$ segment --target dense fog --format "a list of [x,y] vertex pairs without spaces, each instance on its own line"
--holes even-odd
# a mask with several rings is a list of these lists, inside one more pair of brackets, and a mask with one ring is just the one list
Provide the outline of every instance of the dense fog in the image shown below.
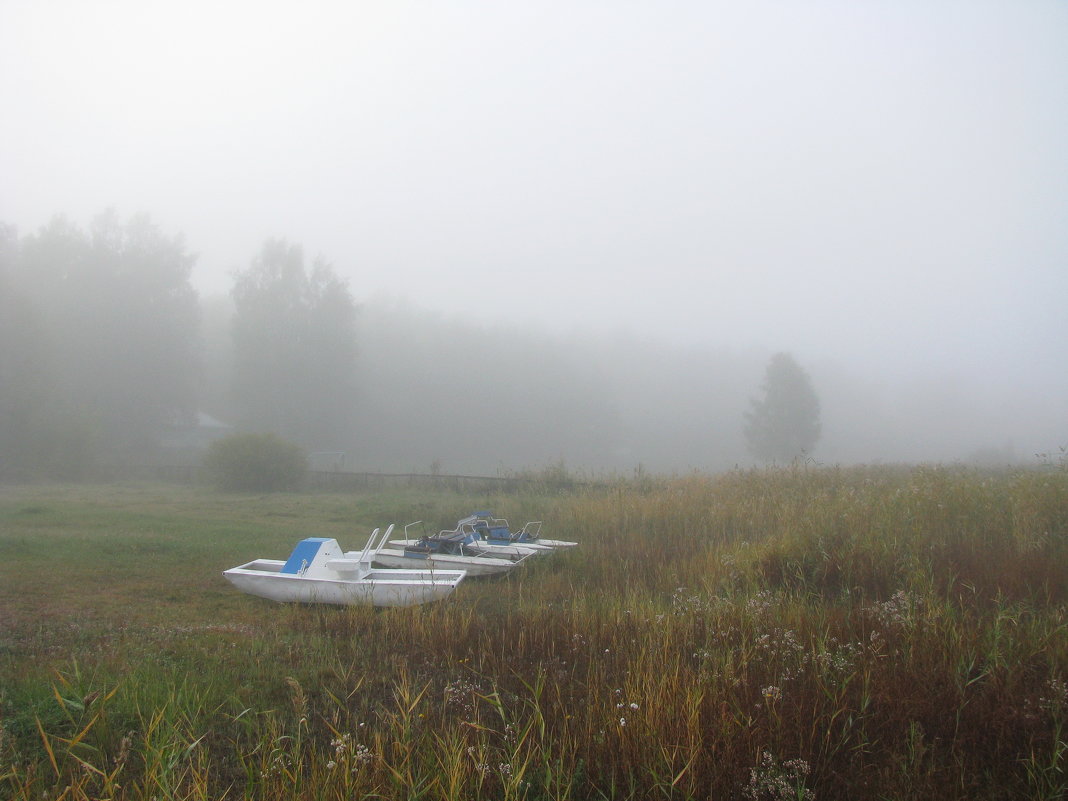
[[188,280],[192,261],[181,238],[169,238],[145,217],[123,222],[110,213],[98,216],[89,232],[61,219],[19,241],[8,227],[0,261],[0,404],[5,474],[77,476],[109,464],[196,464],[212,439],[243,431],[272,431],[306,448],[314,469],[502,475],[549,468],[596,475],[723,469],[798,458],[817,463],[962,462],[996,466],[1056,461],[1065,435],[1064,394],[1031,392],[1016,384],[960,371],[880,375],[819,354],[790,352],[818,400],[818,436],[813,444],[777,459],[760,456],[746,439],[746,417],[765,393],[771,350],[687,346],[635,335],[554,334],[533,325],[481,321],[477,315],[434,311],[392,298],[357,299],[324,261],[309,265],[299,245],[269,241],[238,278],[232,295],[197,296]]
[[[770,352],[687,347],[630,337],[552,337],[520,327],[482,327],[464,318],[429,314],[409,306],[366,306],[361,314],[363,384],[358,395],[370,417],[367,464],[402,470],[425,469],[437,461],[450,472],[538,466],[563,461],[569,466],[629,472],[641,468],[654,471],[719,470],[759,463],[747,450],[742,418],[759,391]],[[810,375],[821,404],[822,436],[808,458],[823,464],[933,461],[987,464],[1036,463],[1035,452],[1056,450],[1066,436],[1064,398],[1021,395],[997,383],[918,375],[909,380],[866,376],[843,364],[794,353]]]
[[490,3],[160,3],[43,1],[0,9],[0,224],[0,454],[6,474],[61,473],[60,465],[192,460],[211,438],[242,430],[272,430],[303,445],[316,466],[361,470],[492,473],[561,466],[591,472],[719,470],[768,461],[751,437],[754,411],[801,408],[776,396],[773,362],[782,353],[818,403],[817,437],[790,456],[827,464],[913,461],[1034,464],[1068,444],[1068,104],[1068,6],[1058,2],[868,2]]

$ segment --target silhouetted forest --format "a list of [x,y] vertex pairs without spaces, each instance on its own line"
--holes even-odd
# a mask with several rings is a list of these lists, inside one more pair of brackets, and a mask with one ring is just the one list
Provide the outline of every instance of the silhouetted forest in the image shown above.
[[[61,218],[26,236],[5,227],[0,238],[0,465],[3,477],[83,478],[105,464],[196,463],[211,440],[238,431],[274,432],[308,451],[312,468],[493,474],[560,466],[589,473],[714,471],[754,463],[743,433],[771,353],[724,344],[718,348],[669,345],[625,335],[554,335],[528,326],[485,324],[474,306],[448,315],[399,302],[366,300],[325,259],[306,260],[300,245],[271,240],[235,276],[230,296],[201,298],[190,283],[191,255],[181,237],[165,234],[145,216],[123,221],[111,212],[99,216],[87,231]],[[816,443],[804,456],[824,463],[969,459],[997,464],[1034,459],[1033,447],[1018,452],[1014,437],[1040,437],[1047,420],[1039,405],[982,397],[961,380],[901,382],[821,360],[819,354],[794,354],[810,378],[822,417]]]

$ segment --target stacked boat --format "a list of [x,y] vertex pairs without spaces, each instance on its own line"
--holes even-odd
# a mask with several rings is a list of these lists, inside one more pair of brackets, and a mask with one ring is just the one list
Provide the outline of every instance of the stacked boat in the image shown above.
[[458,522],[458,528],[470,526],[486,544],[533,549],[537,551],[547,551],[577,547],[577,542],[549,539],[540,536],[542,521],[527,522],[520,530],[513,532],[507,520],[502,518],[494,518],[491,511],[478,511]]
[[225,571],[224,576],[238,589],[250,594],[280,602],[319,603],[346,605],[371,605],[379,607],[408,606],[439,600],[450,595],[466,576],[464,570],[398,570],[375,568],[373,564],[374,551],[392,535],[392,525],[382,533],[375,528],[362,551],[343,553],[335,539],[307,538],[299,542],[287,560],[258,559]]
[[[513,531],[506,519],[493,517],[492,513],[487,511],[478,511],[458,521],[455,529],[442,531],[432,537],[424,536],[418,539],[409,538],[392,541],[390,545],[404,548],[406,552],[413,552],[417,549],[463,548],[468,553],[507,559],[517,562],[530,556],[576,546],[576,542],[548,539],[540,537],[541,521],[528,522],[519,531]],[[405,526],[406,534],[409,526]]]
[[347,605],[410,606],[440,600],[451,594],[465,577],[495,575],[508,572],[532,556],[556,549],[573,547],[578,543],[540,538],[541,521],[527,523],[520,531],[512,532],[506,519],[494,518],[490,512],[477,512],[457,522],[456,529],[411,538],[408,531],[420,522],[406,525],[404,539],[390,541],[395,525],[373,531],[362,550],[343,552],[334,538],[307,538],[299,542],[287,560],[257,559],[222,573],[240,591],[279,602],[320,603]]

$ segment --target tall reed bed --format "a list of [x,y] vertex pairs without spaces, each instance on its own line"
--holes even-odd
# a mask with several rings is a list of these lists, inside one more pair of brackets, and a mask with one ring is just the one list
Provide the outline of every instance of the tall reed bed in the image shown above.
[[[173,578],[178,565],[229,557],[220,530],[248,546],[257,518],[280,543],[288,528],[327,534],[364,510],[403,520],[412,497],[299,496],[263,500],[260,519],[238,498],[233,511],[197,495],[168,497],[149,534],[129,526],[131,541],[156,543],[149,577],[169,595],[156,613],[120,612],[121,600],[94,611],[94,593],[117,592],[95,572],[91,549],[79,551],[81,608],[54,609],[42,620],[21,612],[4,621],[0,663],[0,794],[13,798],[282,798],[573,799],[1062,798],[1068,789],[1066,555],[1068,536],[1068,475],[1056,472],[982,473],[952,468],[828,469],[798,468],[649,481],[496,498],[420,497],[418,514],[432,520],[486,506],[509,517],[544,516],[547,535],[580,541],[580,548],[532,561],[502,580],[468,581],[444,604],[386,611],[278,606],[227,591],[216,569],[193,581]],[[78,526],[80,501],[20,492],[0,507],[2,553],[17,561],[44,527],[56,547],[38,571],[64,570],[64,546],[108,529]],[[31,581],[19,580],[23,611],[34,603]]]

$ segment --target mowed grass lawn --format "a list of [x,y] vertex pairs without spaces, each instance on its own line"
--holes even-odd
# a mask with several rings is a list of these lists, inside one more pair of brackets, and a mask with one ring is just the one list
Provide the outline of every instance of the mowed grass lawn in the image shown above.
[[[442,491],[236,495],[180,485],[18,486],[0,488],[0,798],[339,798],[1062,798],[1068,786],[1068,474],[1055,471],[980,472],[956,468],[798,468],[615,483],[564,491],[547,487],[495,498]],[[374,527],[425,520],[430,531],[449,526],[475,508],[489,508],[517,523],[541,518],[546,536],[580,541],[580,548],[531,560],[505,577],[467,580],[442,604],[387,610],[282,605],[241,594],[225,581],[222,570],[258,557],[284,558],[303,536],[335,537],[345,550],[360,548]]]

